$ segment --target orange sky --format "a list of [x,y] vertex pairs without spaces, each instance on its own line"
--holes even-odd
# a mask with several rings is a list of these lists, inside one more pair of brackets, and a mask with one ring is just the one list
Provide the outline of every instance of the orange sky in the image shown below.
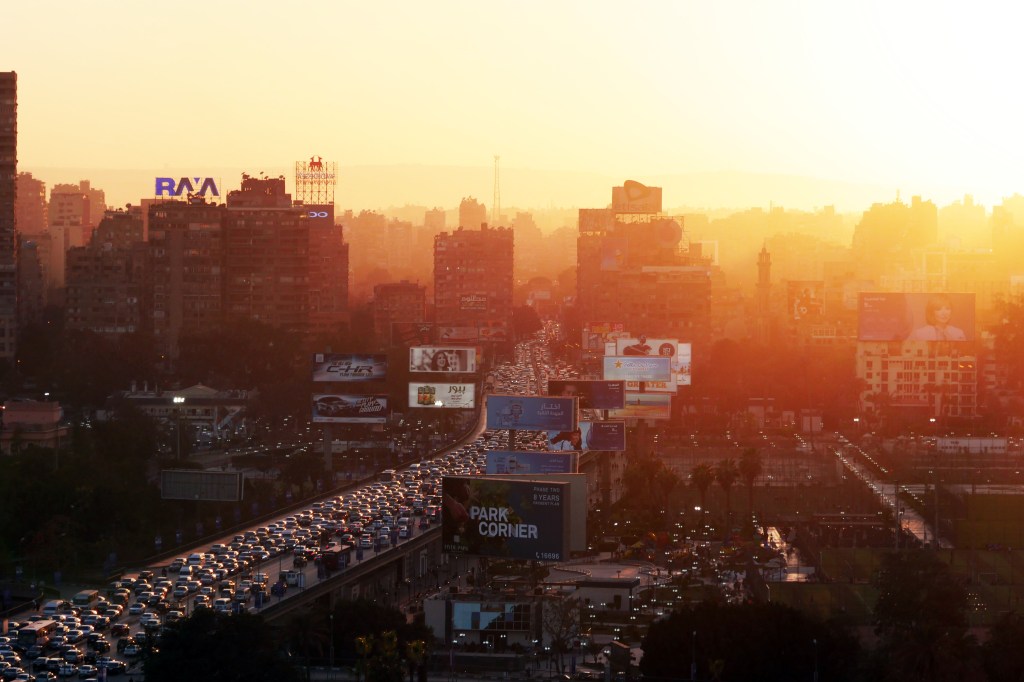
[[[0,69],[19,72],[19,167],[52,182],[73,179],[77,169],[141,169],[138,182],[107,189],[113,204],[149,194],[156,170],[172,175],[222,174],[233,185],[240,171],[290,174],[294,161],[316,154],[338,162],[340,171],[368,166],[456,166],[478,170],[474,186],[454,187],[431,203],[450,204],[471,193],[489,203],[493,154],[499,154],[510,179],[530,171],[585,173],[556,192],[523,191],[503,182],[503,204],[606,202],[610,178],[647,180],[677,174],[731,171],[817,177],[878,187],[876,201],[890,201],[896,189],[945,203],[968,192],[989,205],[1024,187],[1019,89],[1012,78],[1024,47],[1016,35],[1020,10],[1007,3],[648,2],[458,2],[400,3],[224,1],[202,5],[101,0],[93,3],[7,1],[1,9]],[[394,203],[425,200],[396,185]],[[665,187],[666,205],[682,201],[681,188]],[[817,204],[842,203],[843,197],[821,196]],[[73,169],[62,179],[54,168]]]

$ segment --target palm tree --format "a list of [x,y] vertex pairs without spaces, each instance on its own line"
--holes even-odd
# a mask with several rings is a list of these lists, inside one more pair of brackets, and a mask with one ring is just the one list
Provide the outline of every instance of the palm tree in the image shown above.
[[753,516],[753,490],[755,481],[762,472],[762,467],[759,455],[755,448],[747,448],[742,455],[739,465],[739,472],[747,487],[748,495],[748,520],[752,520]]
[[700,506],[701,518],[698,527],[703,527],[702,521],[707,511],[706,498],[707,492],[711,485],[715,479],[714,469],[708,463],[700,463],[691,470],[690,478],[692,483],[698,490],[700,498]]
[[730,459],[724,459],[714,469],[714,479],[723,490],[726,500],[727,524],[731,526],[731,488],[734,483],[740,474],[739,470],[734,460]]

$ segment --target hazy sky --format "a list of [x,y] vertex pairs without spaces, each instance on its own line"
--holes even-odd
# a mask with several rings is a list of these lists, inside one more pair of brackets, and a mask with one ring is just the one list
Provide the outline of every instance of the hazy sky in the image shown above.
[[[1013,3],[684,1],[662,2],[583,1],[269,2],[160,3],[142,0],[75,2],[1,1],[0,69],[19,73],[19,167],[42,168],[167,169],[167,175],[203,175],[215,167],[283,172],[314,153],[345,167],[403,164],[491,167],[496,153],[506,169],[599,173],[622,179],[707,171],[779,173],[890,186],[938,200],[970,193],[987,205],[1024,188],[1024,138],[1020,115],[1024,97],[1016,77],[1024,57],[1018,34],[1023,11]],[[151,175],[139,179],[139,195],[152,186]],[[673,187],[665,187],[666,204],[672,203]]]

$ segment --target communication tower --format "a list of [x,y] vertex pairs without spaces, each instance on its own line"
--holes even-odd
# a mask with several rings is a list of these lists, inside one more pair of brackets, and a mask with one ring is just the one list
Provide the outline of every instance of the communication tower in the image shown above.
[[320,156],[311,156],[309,160],[295,163],[295,190],[294,201],[301,202],[306,205],[326,205],[334,203],[334,193],[337,180],[336,162],[324,162]]

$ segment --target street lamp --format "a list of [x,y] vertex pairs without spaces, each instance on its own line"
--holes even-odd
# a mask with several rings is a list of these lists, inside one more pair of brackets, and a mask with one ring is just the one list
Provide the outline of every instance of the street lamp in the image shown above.
[[817,639],[813,639],[812,642],[814,646],[814,667],[813,682],[818,682],[819,678],[818,667],[818,644]]
[[697,632],[695,629],[692,633],[691,648],[691,655],[690,678],[691,682],[695,682],[697,670],[696,655],[696,640]]

